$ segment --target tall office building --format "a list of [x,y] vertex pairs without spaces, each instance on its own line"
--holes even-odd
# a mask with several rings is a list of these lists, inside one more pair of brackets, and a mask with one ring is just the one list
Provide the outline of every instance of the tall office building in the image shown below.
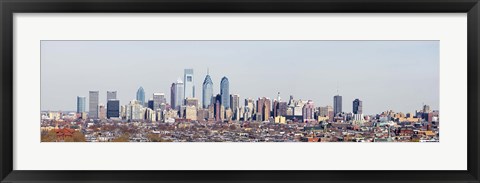
[[287,114],[287,108],[288,110],[287,102],[278,102],[278,104],[276,106],[276,116],[273,117],[280,116],[286,116]]
[[139,101],[142,106],[145,104],[145,92],[143,88],[144,87],[140,87],[137,91],[136,96],[136,100]]
[[194,74],[193,69],[184,69],[184,99],[189,98],[195,98],[195,93],[194,78]]
[[229,108],[230,106],[230,102],[229,85],[229,81],[227,77],[223,77],[221,80],[220,87],[221,102],[221,103],[225,108]]
[[99,95],[99,91],[89,91],[89,117],[93,119],[98,119]]
[[161,105],[164,104],[165,104],[165,94],[163,93],[154,93],[153,96],[153,110],[156,111],[157,109],[161,109]]
[[[269,98],[263,97],[262,98],[258,98],[257,103],[257,115],[260,116],[262,121],[267,121],[269,119],[271,110],[271,100]],[[261,119],[256,119],[259,120]]]
[[199,105],[198,104],[198,99],[194,98],[188,98],[186,99],[185,100],[185,105],[188,106],[195,106],[197,109]]
[[120,117],[120,101],[116,99],[109,99],[107,103],[107,114],[106,114],[108,119],[112,118],[116,118]]
[[221,121],[222,117],[223,113],[222,115],[222,110],[220,109],[224,106],[221,105],[221,101],[222,97],[220,94],[217,94],[215,98],[215,102],[214,113],[215,121]]
[[106,112],[105,105],[103,104],[99,104],[98,111],[99,111],[98,114],[98,118],[102,120],[105,119],[106,119]]
[[209,108],[207,107],[211,104],[213,95],[213,83],[209,74],[207,70],[207,74],[203,83],[202,90],[202,95],[203,93],[202,100],[202,104],[203,108]]
[[314,121],[314,109],[315,109],[313,101],[309,100],[303,107],[302,112],[302,117],[304,122]]
[[233,115],[233,119],[236,119],[237,120],[239,116],[240,99],[240,96],[237,94],[234,94],[230,95],[230,107],[232,111]]
[[363,114],[362,105],[362,101],[358,99],[355,99],[353,102],[353,113],[356,114]]
[[324,117],[328,117],[332,114],[329,113],[333,113],[333,108],[330,106],[326,106],[324,107],[320,107],[318,108],[319,112],[319,116]]
[[148,99],[147,106],[147,107],[153,110],[154,108],[154,102],[153,98],[149,100]]
[[80,113],[85,112],[86,106],[86,97],[82,96],[77,96],[77,113]]
[[240,96],[237,94],[234,94],[230,95],[230,107],[234,112],[239,108],[240,104]]
[[427,113],[431,112],[430,107],[429,105],[424,105],[423,108],[423,113]]
[[176,83],[172,83],[170,89],[170,106],[175,109],[176,103]]
[[175,108],[176,110],[180,110],[180,108],[183,104],[184,106],[184,98],[185,100],[184,93],[184,85],[183,81],[179,78],[176,83],[175,86],[175,98],[176,96],[175,104]]
[[334,113],[335,117],[338,113],[342,113],[342,96],[338,95],[337,95],[335,96],[334,97],[334,102],[333,102],[334,104],[333,105],[334,109]]
[[107,102],[112,99],[117,99],[117,91],[107,91]]

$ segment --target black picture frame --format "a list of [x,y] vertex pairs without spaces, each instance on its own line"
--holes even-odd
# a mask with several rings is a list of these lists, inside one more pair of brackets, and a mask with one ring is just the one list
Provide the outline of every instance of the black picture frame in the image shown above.
[[[83,0],[0,0],[1,16],[1,47],[0,51],[1,59],[1,73],[0,124],[0,181],[5,182],[149,182],[375,182],[480,182],[479,161],[479,121],[477,117],[480,112],[478,107],[479,101],[479,49],[480,7],[479,0]],[[13,170],[13,104],[14,93],[13,85],[13,13],[62,13],[116,13],[120,12],[137,13],[160,13],[164,12],[175,13],[253,13],[421,13],[463,12],[468,14],[468,114],[468,166],[468,170],[464,171],[86,171],[33,171]],[[404,158],[390,160],[392,163],[406,163]]]

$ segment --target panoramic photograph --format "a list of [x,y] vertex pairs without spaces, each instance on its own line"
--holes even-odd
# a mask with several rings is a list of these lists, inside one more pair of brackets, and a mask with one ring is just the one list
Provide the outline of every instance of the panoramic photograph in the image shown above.
[[40,142],[253,142],[439,142],[440,131],[439,118],[439,41],[371,41],[367,40],[355,41],[291,40],[249,40],[137,41],[122,40],[114,41],[85,41],[43,40],[41,44],[41,79]]

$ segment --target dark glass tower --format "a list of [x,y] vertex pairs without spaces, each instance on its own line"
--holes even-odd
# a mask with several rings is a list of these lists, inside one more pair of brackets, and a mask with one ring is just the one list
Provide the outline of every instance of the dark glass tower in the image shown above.
[[113,117],[114,118],[118,118],[120,115],[120,110],[119,112],[120,104],[119,100],[113,99],[109,99],[107,103],[107,118],[109,119]]
[[342,113],[342,96],[338,95],[334,96],[334,115],[337,115],[338,113]]
[[362,101],[358,99],[355,99],[353,102],[353,113],[356,114],[361,114],[363,113],[362,106]]
[[229,108],[230,106],[230,100],[229,85],[229,81],[227,77],[223,77],[221,80],[220,87],[221,103],[225,108]]

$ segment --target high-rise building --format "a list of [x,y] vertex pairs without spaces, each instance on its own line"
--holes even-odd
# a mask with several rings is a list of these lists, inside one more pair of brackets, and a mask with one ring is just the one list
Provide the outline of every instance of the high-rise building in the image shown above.
[[253,115],[255,115],[256,112],[255,107],[255,103],[253,99],[249,98],[247,99],[245,99],[245,109],[244,120],[251,120]]
[[230,95],[230,107],[234,113],[240,106],[240,96],[237,94],[234,94]]
[[81,113],[85,112],[86,108],[86,97],[82,96],[77,96],[77,113]]
[[353,113],[356,114],[363,114],[362,105],[362,101],[358,99],[355,99],[353,102]]
[[107,91],[107,102],[112,99],[117,99],[117,91]]
[[185,100],[185,105],[188,106],[193,106],[197,108],[198,108],[198,99],[194,98],[188,98],[186,99]]
[[293,115],[296,117],[301,118],[303,115],[303,107],[307,102],[308,101],[304,101],[300,99],[298,100],[296,100],[294,104],[293,111]]
[[290,95],[289,99],[288,106],[293,107],[294,107],[295,103],[295,101],[293,95]]
[[[271,106],[271,100],[268,98],[264,97],[257,99],[257,116],[261,116],[261,120],[259,121],[266,121],[268,120],[270,116]],[[259,120],[258,118],[257,120]]]
[[176,83],[172,83],[170,89],[170,106],[175,109],[176,109]]
[[334,114],[333,113],[333,108],[330,106],[326,106],[324,107],[319,107],[319,116],[324,117],[329,117],[331,114],[330,113]]
[[99,95],[99,91],[89,91],[89,117],[93,119],[98,119],[98,113]]
[[302,112],[302,117],[304,122],[314,121],[314,109],[315,109],[313,101],[309,100],[303,107]]
[[103,104],[99,104],[98,110],[99,110],[98,114],[98,118],[101,119],[106,119],[106,112],[105,105]]
[[153,98],[151,99],[149,99],[147,105],[147,107],[153,110],[154,108],[154,102]]
[[185,100],[184,93],[184,85],[183,81],[179,78],[176,83],[175,86],[175,95],[176,97],[175,106],[176,104],[175,108],[176,110],[180,110],[180,108],[183,104],[184,106],[184,98]]
[[338,95],[334,96],[333,109],[334,107],[334,113],[335,117],[338,113],[342,113],[342,96]]
[[213,95],[213,83],[209,74],[207,70],[207,74],[203,83],[202,90],[202,95],[203,93],[202,100],[202,104],[203,108],[209,108],[207,107],[211,104]]
[[143,88],[144,87],[140,87],[137,91],[136,96],[136,100],[139,101],[142,106],[145,104],[145,92]]
[[109,99],[107,103],[107,117],[108,119],[112,118],[116,118],[120,117],[120,101],[116,99]]
[[141,105],[139,101],[135,100],[133,100],[127,105],[126,112],[126,119],[129,120],[141,120],[145,119],[145,114],[146,108],[145,108]]
[[221,80],[220,87],[221,102],[221,103],[225,108],[229,108],[230,106],[230,100],[229,85],[229,81],[227,77],[223,77]]
[[214,113],[215,121],[221,121],[222,117],[221,116],[223,115],[221,109],[222,107],[221,102],[222,96],[219,94],[217,94],[215,98],[215,104]]
[[185,119],[186,119],[195,120],[193,121],[197,120],[197,107],[192,105],[187,105],[185,108]]
[[230,95],[230,108],[232,112],[232,118],[236,120],[238,119],[239,115],[238,110],[240,106],[240,96],[237,94],[234,94]]
[[195,93],[194,78],[194,74],[193,69],[184,69],[184,99],[189,98],[195,98]]
[[287,102],[278,102],[277,106],[276,115],[279,116],[285,116],[287,115],[287,111],[288,107]]
[[424,105],[423,108],[423,112],[426,113],[427,113],[431,112],[430,107],[429,105]]
[[161,107],[162,103],[165,104],[165,94],[163,93],[154,93],[153,96],[153,110],[156,111],[158,109],[162,109]]

